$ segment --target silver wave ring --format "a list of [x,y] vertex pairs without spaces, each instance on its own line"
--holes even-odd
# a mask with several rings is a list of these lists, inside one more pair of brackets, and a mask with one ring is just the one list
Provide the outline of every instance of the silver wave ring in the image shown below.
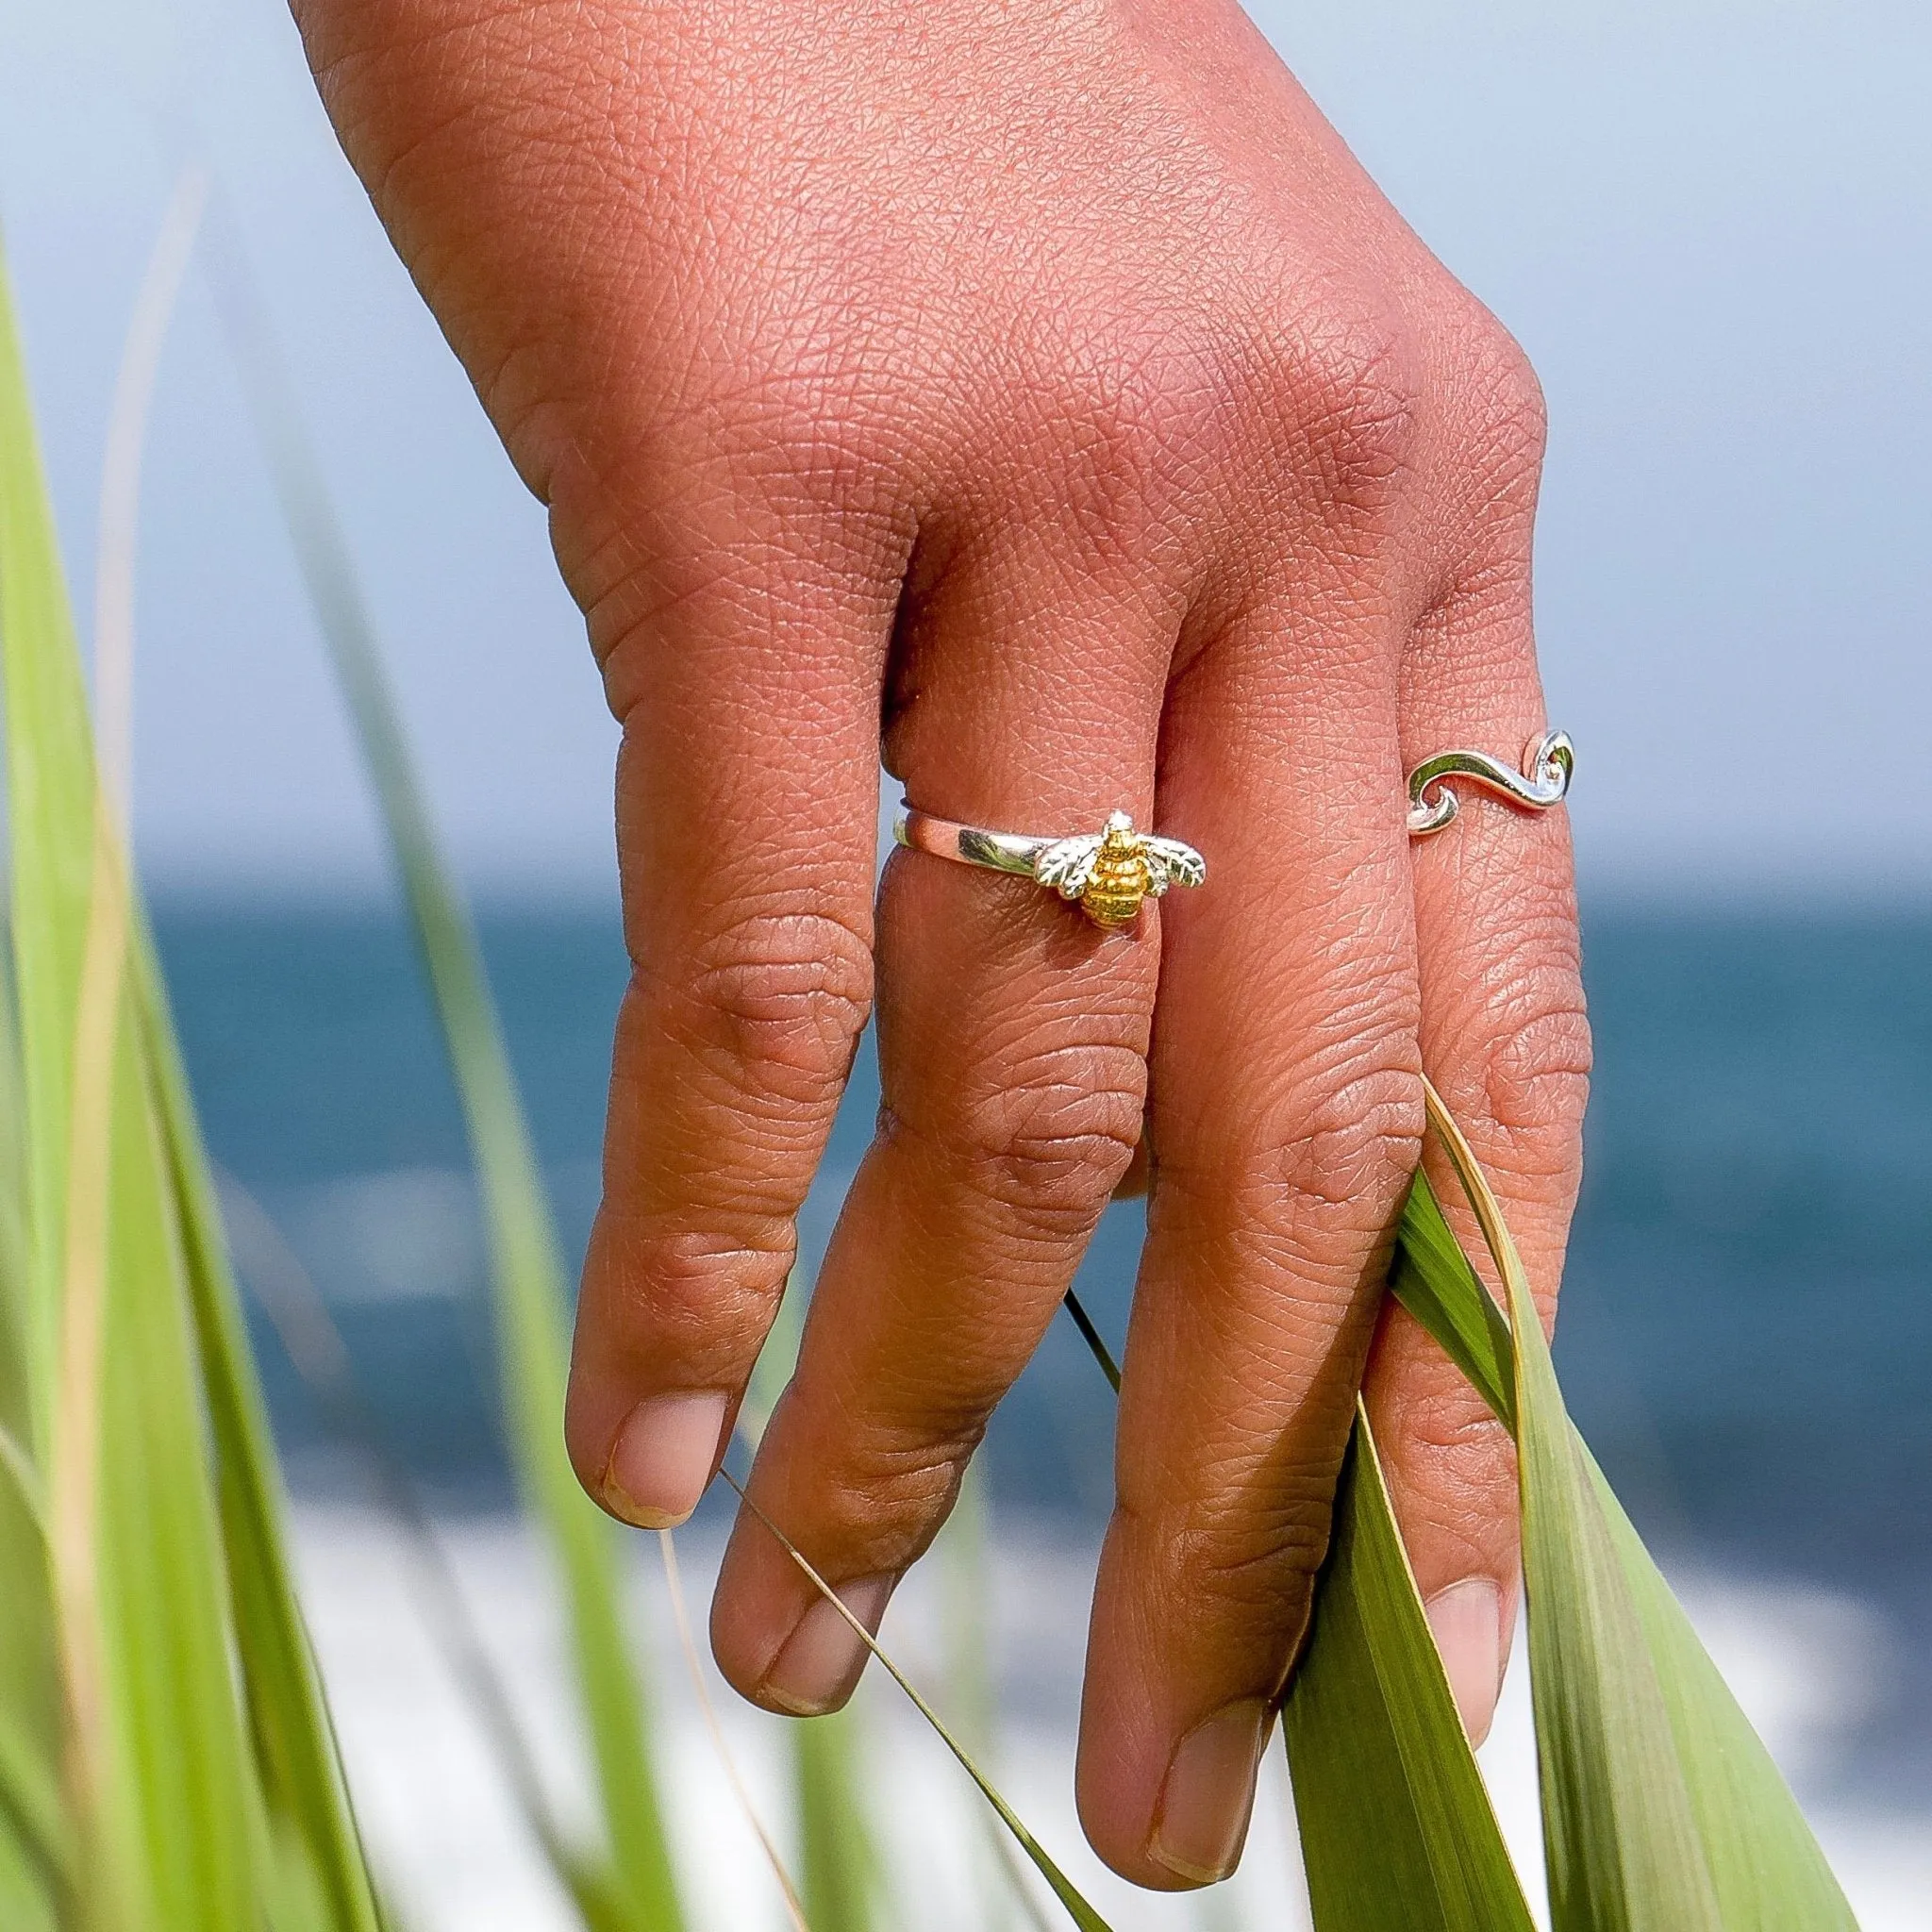
[[1079,907],[1094,924],[1115,930],[1133,924],[1145,898],[1160,898],[1174,886],[1198,887],[1206,881],[1204,858],[1185,842],[1139,832],[1126,813],[1115,810],[1100,832],[1068,837],[1040,837],[993,831],[952,822],[903,804],[894,821],[894,839],[903,846],[958,862],[1030,879]]
[[1527,810],[1543,811],[1564,800],[1574,770],[1574,747],[1568,735],[1553,730],[1528,744],[1520,773],[1482,751],[1447,750],[1425,760],[1409,773],[1407,827],[1410,837],[1425,837],[1445,829],[1457,816],[1460,800],[1449,780],[1466,780]]

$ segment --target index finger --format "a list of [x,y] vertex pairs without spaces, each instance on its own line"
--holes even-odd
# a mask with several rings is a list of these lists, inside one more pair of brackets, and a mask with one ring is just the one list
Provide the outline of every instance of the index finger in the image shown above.
[[904,556],[858,550],[829,514],[803,530],[764,503],[739,500],[672,555],[654,558],[652,600],[606,661],[607,687],[625,728],[617,776],[617,834],[631,976],[618,1020],[606,1141],[604,1188],[583,1275],[565,1420],[566,1443],[581,1482],[608,1511],[640,1526],[667,1527],[689,1515],[709,1479],[795,1255],[795,1218],[818,1164],[871,1004],[879,684]]

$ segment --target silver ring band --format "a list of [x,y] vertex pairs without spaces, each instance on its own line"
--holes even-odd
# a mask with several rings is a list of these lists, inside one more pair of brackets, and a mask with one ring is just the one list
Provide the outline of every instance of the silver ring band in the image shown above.
[[1455,820],[1460,804],[1456,791],[1446,780],[1466,780],[1526,810],[1544,811],[1564,800],[1574,771],[1574,747],[1567,734],[1554,730],[1529,742],[1520,773],[1483,752],[1457,750],[1441,753],[1421,763],[1409,774],[1407,828],[1411,838],[1428,837],[1447,827]]
[[894,822],[893,836],[898,844],[941,858],[1021,876],[1032,877],[1036,858],[1053,840],[991,831],[937,817],[902,803]]
[[949,821],[902,803],[892,831],[898,844],[949,860],[1034,880],[1071,903],[1077,903],[1094,923],[1113,929],[1132,924],[1145,898],[1162,896],[1174,885],[1194,887],[1206,882],[1206,863],[1199,853],[1180,841],[1138,832],[1126,813],[1115,811],[1099,833],[1056,838],[999,832]]

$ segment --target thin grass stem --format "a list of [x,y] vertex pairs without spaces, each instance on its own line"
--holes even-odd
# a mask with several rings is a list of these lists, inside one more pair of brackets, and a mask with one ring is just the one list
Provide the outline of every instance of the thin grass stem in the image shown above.
[[1122,1376],[1116,1360],[1074,1290],[1070,1287],[1064,1295],[1064,1307],[1116,1395],[1120,1392]]

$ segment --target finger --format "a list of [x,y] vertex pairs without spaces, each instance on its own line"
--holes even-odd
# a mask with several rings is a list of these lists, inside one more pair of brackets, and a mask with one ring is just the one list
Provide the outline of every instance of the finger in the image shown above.
[[1392,1224],[1421,1131],[1411,923],[1398,796],[1393,646],[1387,603],[1360,587],[1321,599],[1307,581],[1250,613],[1189,670],[1171,699],[1160,775],[1163,809],[1203,836],[1210,886],[1169,916],[1153,1051],[1149,1229],[1124,1362],[1117,1452],[1118,1491],[1094,1607],[1077,1775],[1081,1818],[1101,1857],[1136,1883],[1169,1888],[1224,1877],[1240,1856],[1259,1754],[1304,1621]]
[[860,524],[741,498],[715,507],[656,550],[641,609],[621,614],[605,677],[624,731],[618,769],[617,830],[631,975],[618,1020],[605,1156],[605,1191],[585,1262],[566,1414],[567,1445],[580,1479],[608,1510],[635,1524],[662,1527],[684,1519],[707,1485],[794,1255],[794,1220],[822,1151],[870,1003],[878,681],[905,555],[857,541]]
[[[1471,790],[1449,828],[1414,845],[1424,1062],[1493,1184],[1547,1321],[1552,1312],[1581,1164],[1581,1128],[1590,1063],[1567,817],[1561,808],[1537,816]],[[1477,1741],[1488,1732],[1508,1653],[1520,1575],[1514,1457],[1506,1431],[1422,1327],[1391,1302],[1377,1338],[1366,1391],[1395,1507],[1417,1581],[1469,1734]],[[1517,487],[1491,498],[1486,545],[1416,632],[1407,657],[1402,723],[1404,758],[1410,765],[1449,747],[1486,749],[1509,762],[1548,726],[1533,650],[1528,566],[1530,506],[1516,441]],[[1470,1253],[1480,1259],[1484,1249],[1447,1170],[1437,1173],[1438,1191]]]
[[[874,1624],[893,1585],[941,1524],[988,1415],[1034,1351],[1138,1139],[1159,936],[1151,906],[1135,931],[1109,934],[1034,883],[902,851],[887,866],[878,908],[881,1127],[857,1175],[816,1286],[795,1379],[774,1416],[750,1480],[753,1498]],[[1115,807],[1147,819],[1159,699],[1178,611],[1093,567],[1073,535],[1034,538],[1023,524],[954,565],[913,617],[888,750],[913,805],[971,824],[1033,832],[1095,830]],[[714,1645],[724,1672],[746,1695],[794,1713],[830,1709],[850,1692],[865,1656],[755,1520],[740,1516],[712,1615]],[[1024,630],[1024,654],[1001,647]]]

